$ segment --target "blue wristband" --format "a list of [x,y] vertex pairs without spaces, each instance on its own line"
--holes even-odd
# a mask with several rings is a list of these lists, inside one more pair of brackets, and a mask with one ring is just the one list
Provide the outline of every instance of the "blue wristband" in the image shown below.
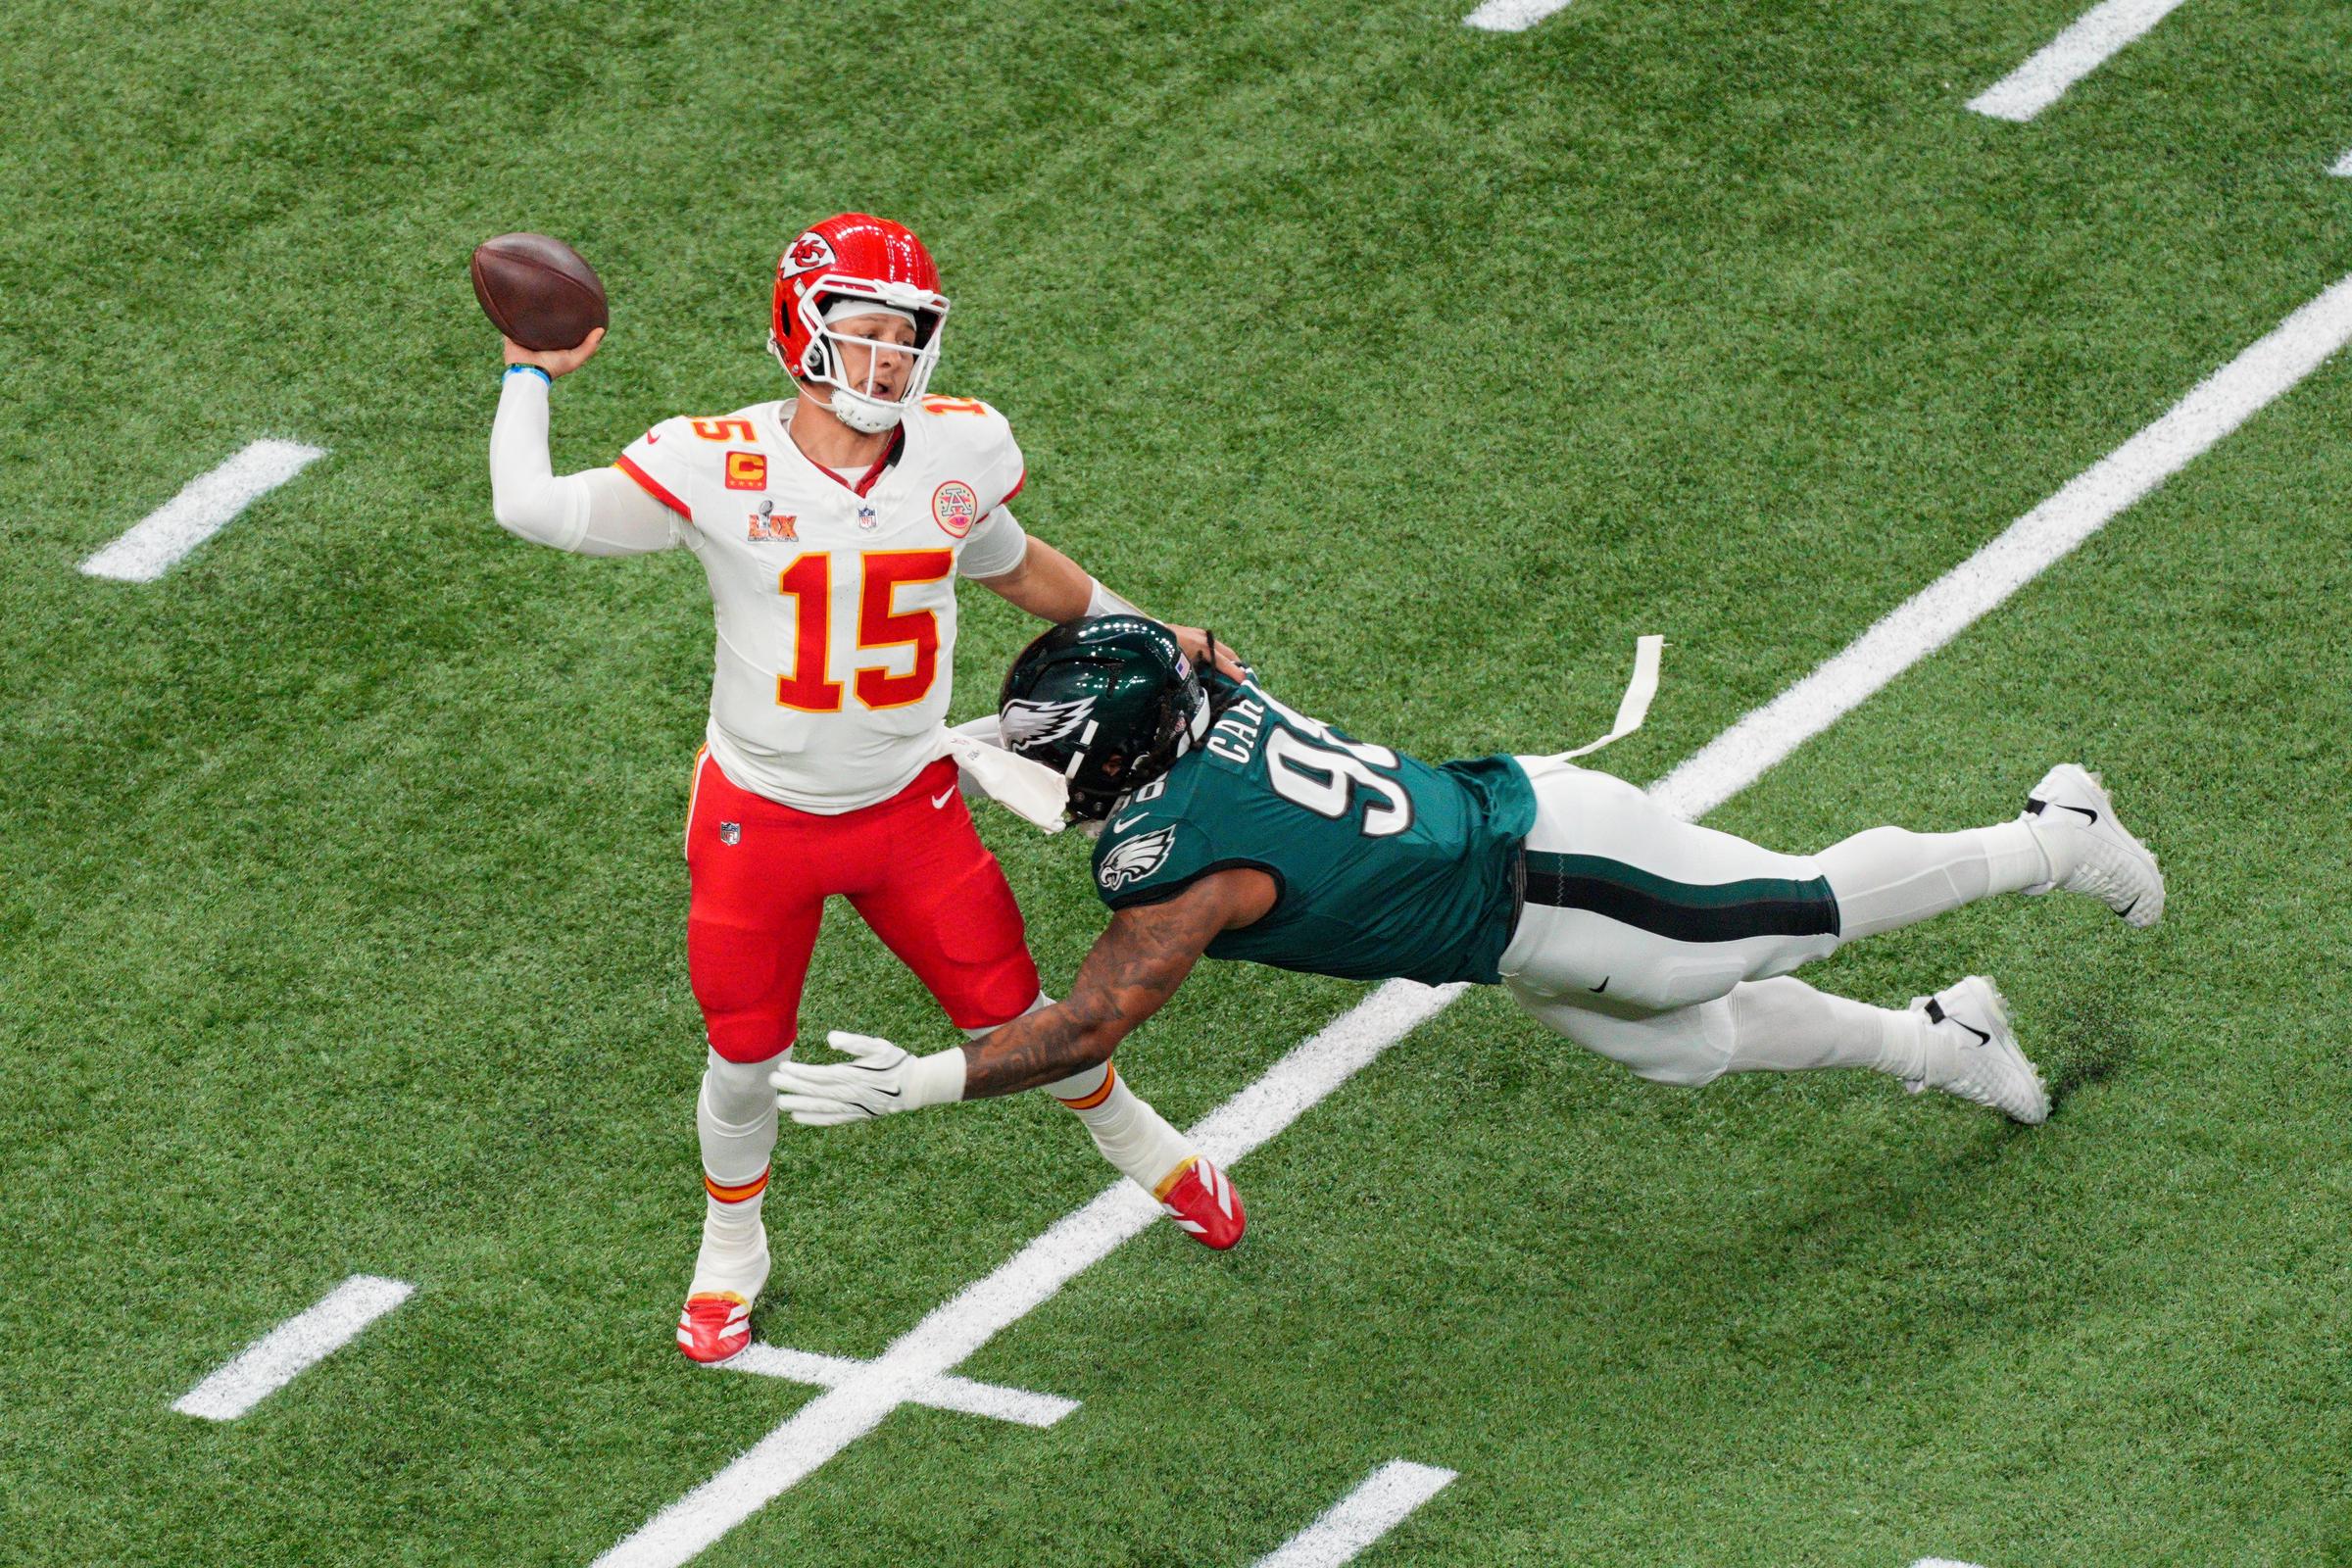
[[539,375],[541,379],[552,387],[552,376],[543,368],[534,365],[516,363],[507,367],[505,375],[510,377],[518,372],[526,372]]

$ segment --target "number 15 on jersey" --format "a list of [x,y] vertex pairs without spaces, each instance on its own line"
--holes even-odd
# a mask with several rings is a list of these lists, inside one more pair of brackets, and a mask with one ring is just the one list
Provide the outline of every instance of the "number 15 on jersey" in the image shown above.
[[[942,581],[954,572],[954,555],[946,549],[861,552],[841,568],[857,575],[855,637],[849,684],[858,702],[870,710],[904,708],[923,701],[937,679],[941,639],[936,610],[900,611],[895,602],[900,587]],[[777,702],[781,707],[808,712],[835,712],[844,707],[845,685],[833,670],[832,634],[836,563],[832,552],[808,552],[780,573],[778,590],[797,604],[792,666],[777,676]],[[893,671],[887,662],[858,662],[854,655],[898,648],[912,649],[911,667],[903,673]]]

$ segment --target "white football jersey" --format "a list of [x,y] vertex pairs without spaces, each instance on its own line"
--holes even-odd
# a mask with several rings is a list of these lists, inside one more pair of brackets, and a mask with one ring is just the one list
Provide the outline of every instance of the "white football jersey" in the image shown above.
[[878,803],[903,789],[943,751],[956,624],[956,577],[1000,575],[1021,564],[1027,540],[1004,505],[1022,487],[1024,463],[1003,415],[978,401],[929,396],[906,415],[887,460],[848,480],[810,462],[788,436],[791,401],[756,405],[722,417],[666,419],[628,447],[616,465],[678,515],[677,533],[703,562],[714,603],[717,637],[708,743],[722,771],[738,786],[801,809],[831,814]]

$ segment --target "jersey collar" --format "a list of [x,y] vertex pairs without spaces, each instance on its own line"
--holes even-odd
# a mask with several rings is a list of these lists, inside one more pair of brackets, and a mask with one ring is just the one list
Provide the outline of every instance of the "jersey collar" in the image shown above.
[[790,436],[790,411],[795,400],[785,400],[774,406],[774,417],[783,445],[808,469],[849,490],[859,499],[864,499],[883,474],[898,464],[906,450],[906,436],[904,421],[893,430],[891,443],[885,454],[853,482],[810,459]]

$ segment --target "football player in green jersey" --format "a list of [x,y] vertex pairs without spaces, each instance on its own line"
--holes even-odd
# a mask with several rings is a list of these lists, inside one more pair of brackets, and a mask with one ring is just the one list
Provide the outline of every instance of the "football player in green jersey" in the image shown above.
[[1070,996],[957,1049],[918,1057],[870,1037],[834,1035],[851,1063],[787,1066],[774,1075],[782,1108],[803,1123],[825,1124],[1050,1084],[1098,1061],[1168,1001],[1200,957],[1235,958],[1348,978],[1500,984],[1540,1022],[1653,1081],[1696,1087],[1728,1072],[1866,1067],[2039,1123],[2049,1102],[1989,980],[1973,976],[1897,1010],[1823,994],[1787,973],[1855,939],[1910,924],[1995,893],[2069,890],[2097,897],[2136,928],[2160,918],[2165,889],[2154,857],[2119,823],[2098,779],[2071,762],[2050,769],[2014,821],[1942,835],[1877,826],[1811,856],[1787,856],[1673,816],[1633,785],[1554,757],[1499,756],[1437,765],[1348,736],[1285,705],[1253,681],[1195,672],[1164,626],[1134,615],[1066,622],[1036,640],[1013,664],[999,709],[1004,745],[1065,776],[1074,817],[1102,822],[1093,872],[1111,920],[1082,964]]

